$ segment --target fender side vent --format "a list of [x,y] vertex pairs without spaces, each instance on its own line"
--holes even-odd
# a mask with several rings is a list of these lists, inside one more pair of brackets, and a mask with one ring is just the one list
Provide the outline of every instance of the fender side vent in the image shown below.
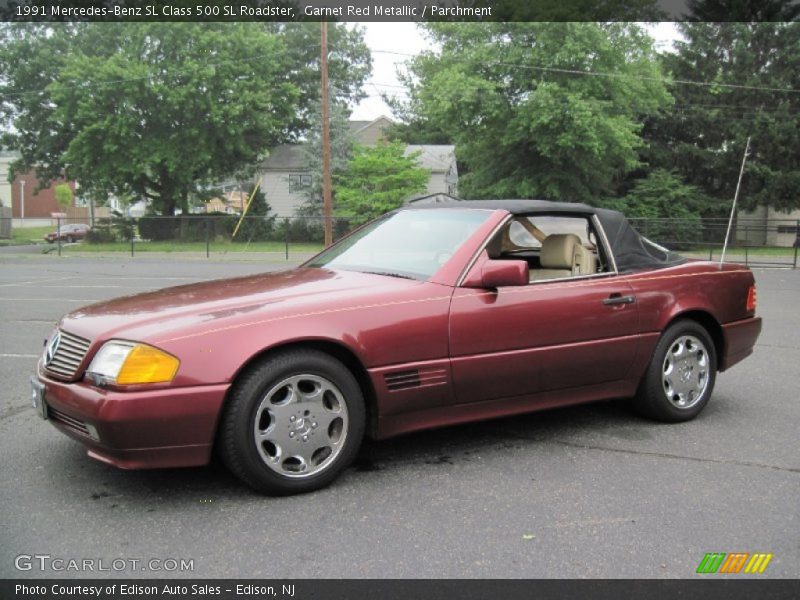
[[422,369],[410,369],[389,373],[384,375],[384,380],[389,391],[397,391],[406,389],[442,385],[447,383],[447,370],[443,368],[426,368]]
[[384,378],[388,389],[391,391],[395,391],[403,389],[418,387],[420,386],[419,372],[416,368],[411,370],[399,371],[390,374],[386,374]]

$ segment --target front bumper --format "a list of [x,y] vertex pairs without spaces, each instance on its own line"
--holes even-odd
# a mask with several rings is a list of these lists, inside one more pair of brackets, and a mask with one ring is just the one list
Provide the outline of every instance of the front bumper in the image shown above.
[[50,422],[62,432],[85,445],[89,456],[123,469],[137,469],[194,466],[208,464],[210,458],[217,422],[229,384],[176,388],[129,392],[119,392],[100,389],[84,382],[65,383],[50,378],[38,367],[37,379],[45,386],[44,397],[47,403]]
[[762,329],[762,319],[759,317],[754,317],[722,325],[725,342],[724,354],[720,359],[718,367],[720,371],[724,371],[745,358],[751,354]]

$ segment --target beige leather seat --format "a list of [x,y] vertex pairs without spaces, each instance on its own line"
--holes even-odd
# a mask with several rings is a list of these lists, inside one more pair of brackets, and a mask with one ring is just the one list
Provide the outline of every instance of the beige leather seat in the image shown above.
[[596,257],[582,245],[579,237],[574,234],[551,234],[543,241],[540,253],[540,269],[534,269],[530,271],[530,281],[536,281],[592,274],[596,271]]

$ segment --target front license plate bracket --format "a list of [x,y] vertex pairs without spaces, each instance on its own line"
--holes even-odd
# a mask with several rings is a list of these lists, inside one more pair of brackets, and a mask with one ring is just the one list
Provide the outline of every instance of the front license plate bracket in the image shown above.
[[48,417],[47,403],[45,399],[45,386],[34,377],[31,377],[31,399],[33,407],[36,411],[39,417],[46,420]]

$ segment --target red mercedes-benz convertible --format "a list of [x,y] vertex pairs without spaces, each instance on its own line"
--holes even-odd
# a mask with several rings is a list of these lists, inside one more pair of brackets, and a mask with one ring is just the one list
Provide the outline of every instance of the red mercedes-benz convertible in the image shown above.
[[310,491],[330,483],[354,458],[364,435],[379,439],[418,430],[598,400],[629,397],[638,411],[665,422],[693,419],[710,400],[716,376],[750,354],[762,327],[755,313],[755,278],[745,266],[685,259],[641,237],[620,213],[577,204],[519,200],[454,202],[398,210],[368,224],[298,268],[287,271],[176,287],[88,306],[66,315],[46,342],[33,385],[33,402],[42,417],[87,447],[89,456],[125,469],[204,465],[215,450],[232,472],[259,491],[280,494]]

